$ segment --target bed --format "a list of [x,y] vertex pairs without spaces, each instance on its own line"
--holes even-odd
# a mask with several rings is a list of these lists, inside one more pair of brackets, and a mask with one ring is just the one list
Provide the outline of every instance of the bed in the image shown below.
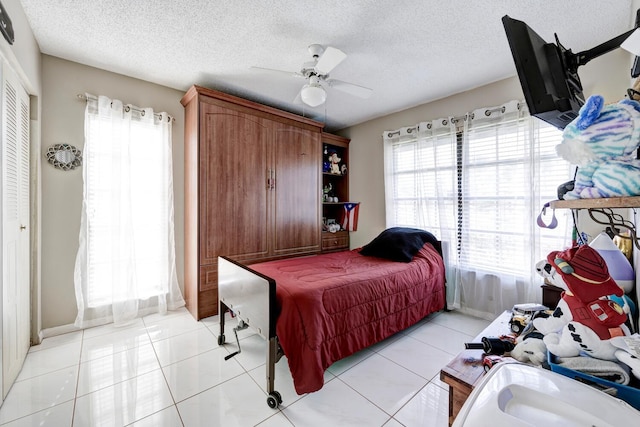
[[220,257],[218,263],[220,333],[217,344],[225,343],[225,313],[230,310],[239,320],[234,332],[237,340],[237,330],[249,326],[268,341],[267,360],[267,403],[274,409],[282,402],[280,394],[274,388],[275,365],[284,353],[287,357],[297,394],[313,392],[322,388],[324,371],[334,362],[382,340],[414,324],[429,314],[445,308],[445,274],[440,243],[432,234],[422,230],[403,228],[392,228],[385,231],[364,247],[354,250],[266,262],[245,266],[226,257]]

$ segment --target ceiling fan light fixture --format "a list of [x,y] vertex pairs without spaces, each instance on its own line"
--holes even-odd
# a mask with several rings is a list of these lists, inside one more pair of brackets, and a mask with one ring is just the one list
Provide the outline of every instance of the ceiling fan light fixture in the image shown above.
[[300,93],[301,98],[303,102],[307,105],[311,107],[316,107],[325,103],[327,95],[325,90],[319,85],[315,84],[308,84],[303,87]]

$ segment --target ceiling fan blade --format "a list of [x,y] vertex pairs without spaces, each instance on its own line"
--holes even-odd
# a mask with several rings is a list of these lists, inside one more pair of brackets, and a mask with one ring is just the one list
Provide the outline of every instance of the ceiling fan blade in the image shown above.
[[298,72],[281,70],[268,68],[259,67],[255,66],[251,66],[250,68],[255,70],[268,72],[271,73],[296,77],[305,77],[300,73]]
[[345,59],[347,55],[339,49],[331,47],[327,47],[324,52],[319,59],[315,66],[315,71],[322,75],[328,74],[329,72]]
[[301,91],[298,91],[297,95],[296,96],[293,101],[294,104],[303,104],[301,96]]
[[369,88],[351,83],[345,82],[340,80],[330,79],[325,81],[332,87],[349,94],[365,99],[369,98],[373,92],[373,90]]

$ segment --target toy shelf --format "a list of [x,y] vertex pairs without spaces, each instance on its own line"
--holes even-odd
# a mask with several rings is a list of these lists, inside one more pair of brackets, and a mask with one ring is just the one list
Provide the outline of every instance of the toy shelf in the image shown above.
[[630,238],[633,242],[637,249],[640,249],[640,239],[637,235],[636,228],[634,223],[625,219],[619,214],[614,212],[613,209],[630,208],[640,208],[640,197],[634,197],[602,198],[570,200],[556,200],[549,203],[549,206],[553,209],[587,209],[589,215],[593,221],[599,224],[607,226],[613,229],[625,229],[630,231],[630,237],[622,235],[620,236],[624,238]]
[[557,200],[550,202],[550,207],[554,209],[560,209],[564,208],[573,209],[614,208],[635,208],[640,207],[640,197],[619,197],[617,198],[600,198],[588,199],[566,200]]

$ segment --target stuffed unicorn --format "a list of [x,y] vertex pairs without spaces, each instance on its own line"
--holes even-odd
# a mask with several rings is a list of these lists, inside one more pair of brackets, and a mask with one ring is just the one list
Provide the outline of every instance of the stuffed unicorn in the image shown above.
[[626,99],[614,104],[604,105],[604,99],[597,94],[588,98],[580,110],[578,117],[565,127],[563,134],[563,142],[555,147],[558,155],[568,161],[579,166],[575,179],[574,189],[564,194],[563,199],[598,198],[632,196],[640,195],[640,160],[636,159],[636,150],[640,144],[640,102]]

